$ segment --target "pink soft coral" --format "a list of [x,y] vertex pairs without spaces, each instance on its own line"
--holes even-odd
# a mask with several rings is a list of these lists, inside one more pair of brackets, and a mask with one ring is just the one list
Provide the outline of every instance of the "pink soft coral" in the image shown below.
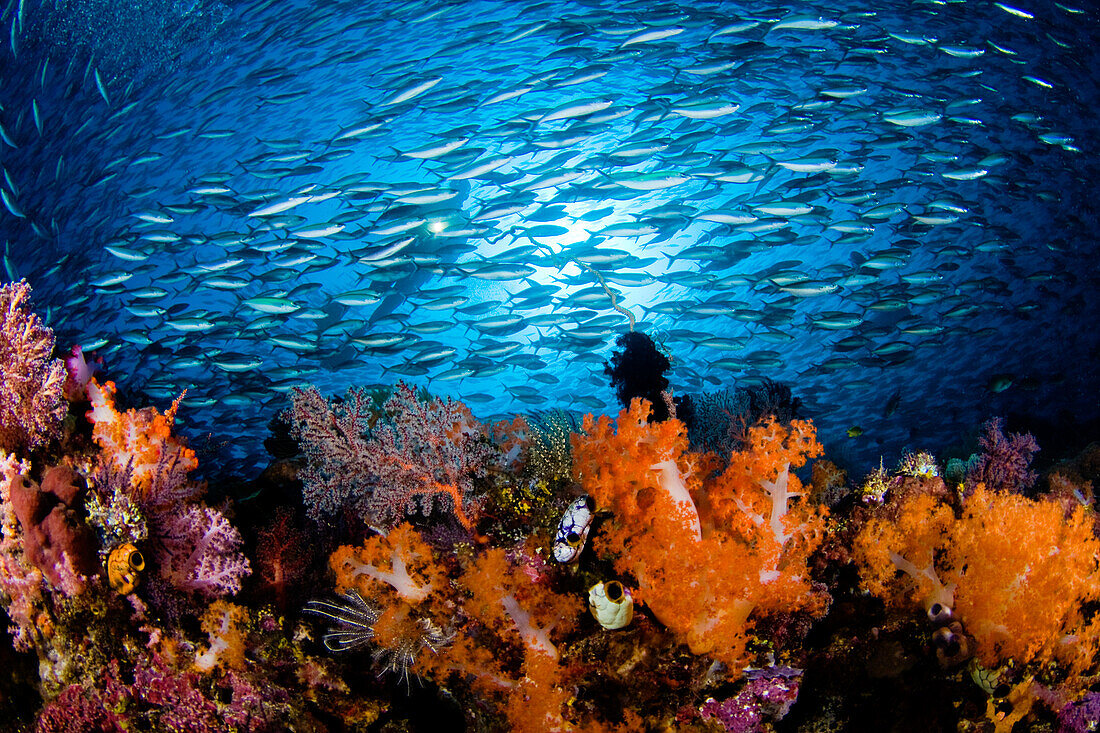
[[239,551],[242,541],[240,534],[220,511],[201,505],[193,505],[156,518],[154,526],[155,558],[161,576],[177,588],[199,594],[208,599],[236,593],[240,588],[242,579],[250,573],[249,561]]
[[991,490],[1002,490],[1024,493],[1035,483],[1037,473],[1028,469],[1033,458],[1040,449],[1035,437],[1029,433],[1004,435],[1004,418],[997,417],[989,420],[983,425],[984,434],[979,438],[979,446],[982,451],[974,465],[968,470],[966,477],[967,491],[972,491],[980,484]]
[[66,369],[61,359],[51,359],[54,343],[54,334],[29,307],[31,287],[24,281],[0,286],[0,448],[11,450],[33,449],[39,447],[58,431],[68,408],[62,394]]
[[410,513],[429,513],[437,505],[452,512],[462,525],[471,529],[481,507],[472,479],[485,476],[497,451],[464,404],[452,400],[420,399],[413,388],[400,382],[382,408],[388,419],[379,419],[364,390],[351,390],[341,404],[331,405],[313,388],[295,390],[289,415],[295,436],[300,440],[309,463],[302,472],[303,492],[309,514],[315,519],[352,505],[365,511],[371,524],[393,529]]

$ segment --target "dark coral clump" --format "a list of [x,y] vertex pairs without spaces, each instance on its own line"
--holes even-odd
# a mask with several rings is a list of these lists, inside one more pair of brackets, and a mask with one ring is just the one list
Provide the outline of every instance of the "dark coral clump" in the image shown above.
[[613,352],[609,363],[605,363],[604,373],[611,377],[611,383],[622,406],[628,408],[633,398],[639,397],[649,401],[652,407],[650,421],[663,421],[669,419],[669,412],[662,393],[667,391],[670,381],[663,375],[672,367],[669,358],[659,350],[653,340],[643,332],[631,331],[620,335],[616,340],[616,345],[620,350]]

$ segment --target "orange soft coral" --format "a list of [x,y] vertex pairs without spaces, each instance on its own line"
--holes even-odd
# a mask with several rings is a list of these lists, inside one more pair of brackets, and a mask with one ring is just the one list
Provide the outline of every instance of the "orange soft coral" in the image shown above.
[[387,534],[370,537],[362,547],[340,546],[330,559],[330,565],[336,573],[338,590],[343,591],[354,588],[366,599],[388,600],[394,596],[411,605],[417,605],[426,599],[431,592],[446,588],[445,569],[434,560],[433,550],[407,522]]
[[[917,600],[927,607],[938,601],[950,606],[975,642],[977,655],[985,666],[998,666],[1010,658],[1022,663],[1059,659],[1075,671],[1085,668],[1096,655],[1100,625],[1084,621],[1083,607],[1100,599],[1100,542],[1093,536],[1093,520],[1078,506],[1067,518],[1063,506],[1055,500],[1031,500],[1015,494],[991,491],[979,485],[956,518],[951,509],[927,493],[909,497],[894,518],[878,518],[869,522],[856,541],[856,554],[867,589],[894,603]],[[899,569],[910,575],[908,586],[899,584],[894,577]]]
[[683,424],[676,420],[648,424],[648,404],[637,400],[619,414],[615,427],[607,417],[585,419],[584,434],[574,437],[575,468],[578,479],[601,507],[614,515],[597,538],[597,549],[614,555],[616,569],[637,579],[640,596],[660,621],[682,637],[696,654],[710,654],[737,668],[742,662],[752,612],[825,611],[825,597],[813,589],[807,577],[806,560],[823,538],[823,511],[803,505],[791,507],[788,501],[801,493],[801,486],[788,470],[820,452],[810,423],[796,421],[789,430],[773,422],[751,429],[748,449],[733,456],[728,470],[715,480],[704,475],[715,463],[707,457],[686,452],[687,442]]
[[[872,593],[887,600],[893,606],[912,602],[928,610],[938,603],[949,608],[954,607],[954,585],[945,583],[934,563],[937,556],[941,557],[950,540],[949,533],[956,520],[951,508],[930,494],[917,492],[908,498],[895,518],[877,517],[869,521],[855,540],[853,554],[860,565],[864,586]],[[899,578],[898,571],[905,574]]]
[[699,539],[701,530],[699,516],[692,497],[699,484],[693,454],[685,454],[688,444],[684,423],[674,419],[655,423],[648,423],[649,403],[635,397],[628,409],[621,411],[614,425],[607,415],[596,420],[590,414],[584,417],[583,434],[573,436],[574,470],[578,481],[584,485],[601,509],[611,510],[622,525],[632,527],[632,535],[651,530],[674,542],[678,535],[681,545]]
[[132,408],[121,413],[116,409],[114,399],[116,388],[112,381],[99,386],[94,379],[88,384],[88,393],[92,408],[87,417],[94,423],[93,436],[102,449],[104,460],[121,470],[131,465],[133,498],[141,503],[147,502],[159,466],[166,459],[182,472],[186,473],[199,466],[194,451],[180,444],[171,434],[171,426],[183,395],[181,395],[163,415],[151,406],[138,410]]
[[196,654],[195,666],[199,671],[208,672],[218,667],[239,670],[245,667],[245,625],[248,619],[247,608],[218,599],[212,603],[202,617],[202,630],[208,635],[209,647],[206,651]]
[[562,683],[564,672],[558,662],[560,655],[553,639],[573,629],[583,609],[581,601],[575,595],[554,593],[545,583],[534,579],[521,567],[509,561],[506,550],[495,548],[482,553],[462,575],[459,582],[470,594],[465,610],[505,639],[519,642],[522,657],[521,676],[514,681],[500,679],[499,666],[495,671],[486,670],[495,682],[508,689],[506,712],[513,731],[557,731],[574,729],[561,716],[570,694]]
[[1062,507],[1055,501],[1033,501],[1015,494],[989,491],[980,486],[966,502],[962,516],[953,529],[947,560],[951,565],[948,575],[958,584],[955,611],[977,643],[979,656],[988,666],[1009,656],[1023,662],[1065,654],[1065,643],[1095,645],[1095,639],[1073,638],[1083,630],[1082,605],[1100,600],[1099,541],[1093,536],[1093,521],[1080,506],[1066,519]]
[[505,549],[495,548],[484,552],[462,576],[460,582],[472,595],[467,609],[483,622],[501,632],[503,636],[517,638],[529,652],[539,652],[557,661],[560,655],[550,636],[570,630],[583,610],[579,599],[573,595],[553,593],[545,584],[534,581],[525,572],[508,561]]

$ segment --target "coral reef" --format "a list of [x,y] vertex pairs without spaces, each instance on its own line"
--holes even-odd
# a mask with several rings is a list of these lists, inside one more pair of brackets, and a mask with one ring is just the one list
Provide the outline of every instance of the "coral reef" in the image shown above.
[[979,440],[980,453],[974,463],[968,468],[965,479],[968,491],[983,483],[989,489],[1026,493],[1036,481],[1038,474],[1028,469],[1033,458],[1040,449],[1038,443],[1030,433],[1024,434],[1013,433],[1006,436],[1003,431],[1004,418],[992,418],[983,425],[983,433]]
[[[1004,435],[1000,421],[991,420],[968,472],[951,463],[946,483],[932,454],[908,453],[892,472],[883,459],[857,491],[847,470],[825,457],[813,423],[797,418],[789,391],[765,382],[734,416],[698,401],[690,430],[665,392],[656,404],[636,397],[615,417],[543,412],[482,425],[462,402],[437,399],[402,383],[386,392],[351,389],[343,400],[328,401],[315,388],[296,390],[272,444],[276,468],[235,492],[215,466],[198,482],[199,455],[173,429],[183,396],[167,408],[119,409],[118,385],[99,382],[74,354],[65,421],[9,423],[0,455],[0,599],[10,640],[0,651],[0,729],[54,731],[504,730],[551,731],[994,730],[1093,730],[1097,723],[1100,651],[1100,533],[1094,508],[1097,446],[1037,477],[1029,463],[1037,448],[1030,436]],[[45,333],[25,308],[26,288],[11,287],[9,312],[37,339],[35,370],[54,386]]]

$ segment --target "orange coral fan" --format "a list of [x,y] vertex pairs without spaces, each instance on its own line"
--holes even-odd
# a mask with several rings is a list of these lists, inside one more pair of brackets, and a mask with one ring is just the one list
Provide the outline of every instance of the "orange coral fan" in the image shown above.
[[[867,588],[895,603],[908,598],[930,603],[939,600],[952,607],[976,645],[976,651],[983,664],[995,667],[1011,657],[1021,663],[1059,659],[1078,672],[1092,662],[1100,645],[1100,623],[1085,623],[1082,606],[1100,599],[1100,542],[1093,536],[1093,521],[1080,506],[1067,517],[1061,503],[1051,500],[1034,501],[1015,494],[991,491],[980,485],[965,503],[960,518],[931,496],[918,494],[908,499],[893,520],[881,518],[870,521],[856,541],[856,553]],[[893,579],[899,568],[917,580],[917,589],[907,595]]]
[[577,729],[562,718],[562,711],[570,697],[569,692],[559,686],[560,670],[554,660],[543,654],[535,653],[528,655],[524,665],[524,675],[510,695],[505,710],[511,729],[515,731],[569,731]]
[[755,611],[824,611],[826,598],[813,590],[807,577],[806,560],[823,539],[823,510],[803,504],[792,507],[787,502],[801,493],[801,484],[788,471],[821,451],[809,422],[795,421],[789,430],[773,421],[749,430],[747,450],[734,454],[726,471],[714,480],[704,475],[715,463],[707,457],[685,452],[687,443],[684,425],[676,420],[648,424],[649,405],[638,400],[619,414],[615,430],[607,417],[585,419],[584,434],[574,437],[575,470],[579,480],[602,508],[610,509],[614,517],[597,539],[602,549],[615,555],[616,570],[636,577],[640,594],[659,620],[684,638],[695,653],[709,653],[735,667],[742,663],[750,615]]
[[824,451],[817,441],[814,427],[809,421],[793,420],[788,428],[772,419],[748,429],[746,439],[746,448],[731,455],[728,467],[707,489],[701,508],[709,522],[716,527],[738,526],[747,517],[754,525],[771,533],[778,545],[783,546],[800,532],[808,541],[819,543],[823,531],[822,510],[804,501],[791,508],[788,501],[803,494],[799,478],[790,474],[790,469],[801,467],[809,459],[820,455]]
[[387,534],[370,537],[362,547],[340,546],[330,559],[330,565],[336,573],[338,590],[357,589],[363,598],[385,599],[395,593],[402,601],[415,605],[425,600],[431,592],[446,588],[445,569],[434,560],[433,550],[407,522]]
[[171,434],[171,426],[183,395],[181,395],[163,415],[151,406],[138,410],[132,408],[123,413],[116,411],[114,399],[116,388],[113,382],[106,382],[101,386],[93,379],[88,386],[88,394],[93,408],[87,415],[94,424],[93,437],[103,450],[103,459],[124,470],[129,463],[132,467],[132,479],[133,498],[141,503],[147,502],[159,465],[166,459],[178,469],[185,473],[197,468],[198,464],[194,451],[181,445]]

